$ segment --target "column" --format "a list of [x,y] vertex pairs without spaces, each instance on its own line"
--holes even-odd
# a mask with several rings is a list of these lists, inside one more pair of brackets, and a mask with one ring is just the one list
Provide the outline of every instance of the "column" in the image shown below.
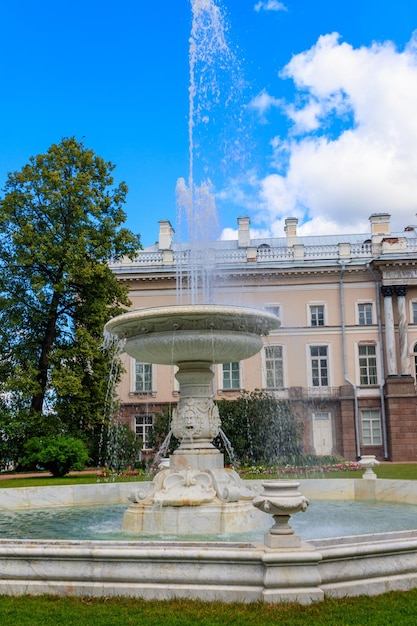
[[397,375],[396,355],[394,322],[392,297],[395,289],[391,286],[382,286],[382,294],[384,298],[385,333],[385,340],[387,367],[387,376],[393,376]]
[[408,341],[408,328],[406,308],[406,299],[407,285],[401,285],[399,286],[395,286],[395,291],[397,298],[399,321],[398,327],[399,331],[400,364],[400,374],[404,376],[410,376],[410,363]]

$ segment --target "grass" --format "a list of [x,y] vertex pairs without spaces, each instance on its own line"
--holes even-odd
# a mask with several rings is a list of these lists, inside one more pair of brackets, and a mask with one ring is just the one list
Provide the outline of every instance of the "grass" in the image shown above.
[[306,606],[287,603],[274,605],[259,603],[248,604],[208,602],[180,599],[165,601],[146,601],[141,599],[103,598],[72,598],[52,596],[24,596],[18,597],[0,596],[0,623],[4,626],[43,626],[68,625],[98,626],[137,625],[144,626],[183,625],[216,626],[290,626],[294,625],[323,626],[382,626],[415,625],[417,609],[417,589],[406,592],[392,592],[376,597],[362,596],[358,598],[329,599]]
[[[353,470],[343,469],[335,471],[328,469],[324,471],[317,469],[314,471],[303,472],[302,467],[299,471],[290,468],[289,472],[284,474],[280,473],[276,473],[269,471],[263,474],[258,471],[253,473],[247,472],[242,478],[252,479],[297,478],[321,478],[325,479],[350,478],[361,478],[364,472],[362,469]],[[378,478],[405,480],[417,480],[417,463],[402,464],[384,463],[373,469]]]
[[[14,478],[6,478],[4,473],[0,481],[0,488],[8,488],[50,486],[81,484],[91,484],[99,482],[104,482],[104,478],[98,478],[95,472],[90,474],[71,474],[61,478],[54,478],[48,475],[39,474],[39,476],[31,478],[19,477],[16,473]],[[330,471],[322,472],[318,471],[303,476],[303,472],[297,473],[290,473],[285,475],[268,472],[269,473],[246,473],[241,478],[252,479],[295,478],[321,478],[325,479],[330,478],[361,478],[365,470],[358,470]],[[408,464],[383,463],[374,469],[378,478],[405,480],[417,480],[417,464],[412,463]],[[144,475],[137,476],[120,476],[116,478],[116,482],[129,482],[149,479]]]
[[[370,626],[398,626],[415,624],[417,612],[417,589],[406,592],[393,592],[374,597],[362,596],[357,598],[330,599],[307,606],[294,605],[289,603],[274,605],[255,603],[248,604],[208,602],[180,599],[165,601],[149,601],[127,598],[77,598],[50,596],[22,596],[16,597],[0,596],[0,626],[54,626],[58,623],[62,626],[116,626],[120,625],[163,626],[193,625],[197,623],[201,626],[276,626],[308,625],[313,626],[353,626],[366,624]],[[0,488],[96,483],[98,477],[94,474],[72,474],[60,479],[44,475],[34,478],[11,478],[0,481]],[[385,463],[375,468],[378,478],[403,479],[417,480],[417,464],[397,464]],[[323,478],[361,478],[363,471],[324,472]],[[254,478],[274,478],[272,474],[263,475],[255,474]],[[123,480],[138,480],[138,477],[128,477]]]
[[[82,484],[91,484],[111,481],[103,478],[98,478],[96,472],[89,474],[73,474],[67,475],[61,478],[55,478],[47,474],[46,475],[40,474],[35,477],[19,477],[19,474],[14,474],[13,477],[6,478],[4,474],[0,480],[0,488],[7,488],[51,486]],[[116,482],[130,482],[144,480],[149,480],[144,476],[122,476],[115,479]]]

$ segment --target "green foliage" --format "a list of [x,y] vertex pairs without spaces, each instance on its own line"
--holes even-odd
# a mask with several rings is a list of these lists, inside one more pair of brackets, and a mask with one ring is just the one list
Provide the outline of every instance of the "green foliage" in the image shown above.
[[[18,172],[9,173],[0,202],[0,395],[9,399],[2,411],[6,441],[13,442],[17,430],[17,448],[21,447],[19,438],[49,434],[52,421],[57,431],[75,435],[81,429],[90,434],[98,430],[106,417],[103,410],[113,346],[102,349],[102,333],[105,322],[128,307],[127,287],[118,282],[107,263],[125,256],[133,258],[140,245],[139,237],[122,227],[126,215],[122,209],[128,190],[124,182],[115,187],[112,174],[115,166],[106,162],[72,137],[50,147],[46,153],[34,157]],[[22,427],[28,414],[35,415],[37,428],[22,435]]]
[[[244,463],[253,462],[278,463],[295,463],[301,458],[300,442],[301,438],[300,426],[297,422],[290,405],[287,401],[280,400],[271,394],[258,390],[251,392],[246,392],[237,399],[232,401],[223,399],[217,402],[222,423],[222,429],[231,443],[237,460]],[[215,443],[223,449],[224,445],[219,436]]]
[[[218,407],[222,424],[222,430],[231,444],[235,458],[231,462],[238,461],[242,463],[264,462],[269,464],[288,463],[298,462],[301,458],[301,448],[299,443],[301,439],[300,426],[297,422],[290,405],[287,401],[278,400],[275,396],[264,391],[256,390],[252,392],[246,392],[235,400],[221,400],[216,403]],[[161,412],[155,416],[153,426],[150,432],[149,442],[155,451],[159,450],[170,429],[171,412],[168,408]],[[219,435],[214,441],[214,445],[223,451],[227,462],[228,454],[223,438]],[[172,436],[169,448],[171,452],[177,448],[180,443]]]
[[[161,412],[155,414],[152,427],[149,432],[148,443],[153,450],[157,453],[161,448],[170,430],[170,424],[172,416],[172,412],[171,407],[164,407]],[[178,448],[180,442],[173,436],[170,438],[169,450],[167,450],[167,454],[171,453]]]
[[134,467],[138,464],[139,455],[143,444],[142,440],[138,438],[128,425],[124,424],[112,424],[105,429],[102,438],[101,463],[97,463],[117,472],[129,466]]
[[66,436],[60,436],[56,437],[46,437],[44,438],[36,437],[29,439],[25,445],[25,455],[22,462],[23,466],[41,466],[51,472],[54,477],[61,477],[67,474],[72,470],[77,471],[81,471],[89,461],[89,456],[85,445],[82,440]]

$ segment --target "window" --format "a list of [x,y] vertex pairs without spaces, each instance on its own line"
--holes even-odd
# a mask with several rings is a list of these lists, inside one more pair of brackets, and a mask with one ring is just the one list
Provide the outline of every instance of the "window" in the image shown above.
[[283,366],[283,351],[282,346],[266,346],[265,349],[266,382],[266,387],[269,389],[281,389],[284,387]]
[[366,344],[364,345],[359,345],[359,359],[360,381],[360,385],[378,385],[377,375],[376,346],[371,344]]
[[310,325],[313,326],[324,326],[324,305],[310,305]]
[[417,324],[417,302],[413,301],[412,304],[412,322],[413,324]]
[[135,392],[140,393],[146,393],[152,391],[152,364],[144,363],[140,361],[136,361],[135,366]]
[[240,389],[240,366],[239,362],[232,362],[228,363],[224,363],[222,366],[223,380],[222,388],[225,390],[232,389]]
[[328,361],[327,346],[310,346],[311,367],[312,387],[319,387],[328,386]]
[[373,310],[372,303],[362,303],[358,305],[358,321],[359,325],[371,325],[373,322]]
[[323,421],[329,421],[330,419],[330,413],[328,412],[316,412],[314,413],[313,414],[313,418],[314,420]]
[[414,375],[417,382],[417,343],[415,343],[414,346],[413,350],[414,364]]
[[361,410],[362,438],[362,443],[365,445],[380,445],[382,442],[382,437],[380,413],[379,410]]
[[281,316],[280,306],[278,305],[267,305],[266,307],[265,305],[265,310],[270,313],[271,313],[277,317],[280,318]]
[[139,416],[139,415],[135,417],[135,432],[137,437],[141,439],[143,443],[142,447],[145,449],[148,448],[149,432],[153,424],[153,415],[147,415]]

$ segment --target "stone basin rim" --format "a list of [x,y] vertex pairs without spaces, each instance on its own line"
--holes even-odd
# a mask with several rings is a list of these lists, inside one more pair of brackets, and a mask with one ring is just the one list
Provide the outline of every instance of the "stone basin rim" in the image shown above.
[[[104,330],[121,338],[129,338],[154,332],[157,328],[149,327],[140,327],[140,323],[145,324],[168,324],[167,332],[183,331],[196,329],[196,320],[201,321],[201,331],[222,330],[223,326],[222,320],[226,318],[230,322],[234,317],[233,326],[237,332],[251,333],[261,335],[266,335],[272,330],[278,329],[280,325],[279,319],[273,314],[263,309],[241,306],[202,304],[193,304],[189,305],[177,305],[136,309],[117,316],[106,323]],[[247,326],[243,329],[239,328],[242,321]]]

